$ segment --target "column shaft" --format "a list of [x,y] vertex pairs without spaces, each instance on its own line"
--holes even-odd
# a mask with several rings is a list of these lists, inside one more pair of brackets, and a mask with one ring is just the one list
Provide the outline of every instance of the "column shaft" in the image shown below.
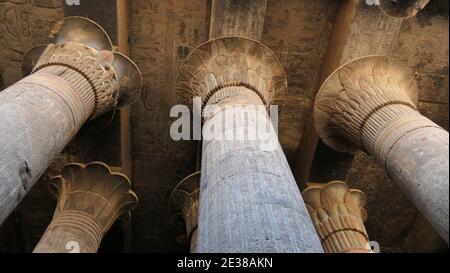
[[88,81],[77,72],[61,67],[48,67],[24,79],[10,87],[0,93],[0,160],[0,222],[1,224],[22,199],[51,163],[54,157],[59,154],[92,113],[95,101],[94,93]]
[[[262,253],[285,252],[322,252],[321,246],[288,164],[261,99],[255,92],[244,87],[230,87],[218,92],[210,99],[217,102],[218,110],[211,115],[205,114],[208,118],[204,125],[203,153],[198,244],[198,252],[257,252]],[[233,139],[208,139],[209,130],[213,128],[217,134]],[[268,138],[264,139],[259,132],[271,128]],[[251,133],[255,133],[255,123],[258,128],[256,140],[250,137]],[[241,140],[236,137],[239,132],[245,132],[245,137]],[[259,108],[241,108],[245,106],[263,106]],[[229,121],[235,121],[235,125]]]
[[366,147],[384,167],[389,176],[398,183],[405,193],[418,209],[430,222],[441,236],[448,244],[449,234],[449,139],[448,132],[407,106],[396,105],[387,107],[379,111],[369,120],[363,131],[367,141]]
[[[177,85],[178,94],[189,102],[195,97],[201,97],[204,122],[203,127],[202,171],[200,187],[200,200],[198,238],[198,252],[264,252],[268,253],[285,252],[324,252],[307,211],[285,156],[279,143],[277,134],[266,111],[274,99],[287,91],[287,81],[283,66],[272,51],[258,42],[240,37],[224,37],[209,41],[195,49],[188,57],[181,67]],[[200,105],[194,104],[195,109],[200,110]]]

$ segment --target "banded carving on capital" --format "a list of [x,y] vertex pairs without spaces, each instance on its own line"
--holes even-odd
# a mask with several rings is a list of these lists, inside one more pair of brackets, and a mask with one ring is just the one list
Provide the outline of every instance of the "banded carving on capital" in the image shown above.
[[364,207],[366,203],[366,197],[364,193],[358,190],[350,189],[346,183],[339,181],[333,181],[326,184],[309,184],[308,188],[303,192],[303,197],[314,225],[318,233],[325,251],[329,253],[354,253],[359,252],[366,253],[371,252],[368,235],[364,225],[367,218],[367,213]]
[[117,103],[119,87],[118,76],[113,66],[113,53],[109,51],[98,51],[85,45],[75,42],[69,42],[64,44],[50,44],[43,53],[34,69],[32,73],[43,71],[48,72],[50,68],[61,67],[72,70],[78,73],[88,82],[94,93],[95,100],[94,107],[91,119],[95,118],[114,109]]
[[400,113],[393,113],[385,110],[394,105],[400,106],[407,109],[402,111],[411,112],[416,112],[417,90],[416,83],[410,71],[406,70],[397,62],[387,57],[381,56],[371,56],[358,59],[345,64],[328,77],[318,92],[314,108],[314,120],[317,132],[323,141],[332,148],[341,152],[353,152],[364,147],[363,130],[372,131],[370,121],[380,113],[388,116],[395,116]]
[[258,42],[250,39],[239,37],[221,37],[207,42],[192,51],[180,68],[177,84],[177,94],[182,98],[184,103],[188,105],[192,105],[192,97],[201,97],[202,101],[202,107],[211,104],[217,103],[223,96],[218,97],[213,95],[226,88],[233,87],[244,87],[256,93],[266,105],[270,105],[276,95],[285,93],[287,89],[287,81],[284,69],[278,58],[269,48]]
[[50,183],[50,189],[56,195],[58,200],[53,219],[34,252],[66,252],[65,246],[69,242],[78,242],[81,253],[92,253],[97,251],[103,237],[117,219],[125,223],[131,218],[131,212],[137,205],[138,200],[136,194],[130,190],[131,185],[129,180],[125,175],[113,172],[106,164],[97,162],[86,164],[73,163],[65,166],[60,175],[52,179]]
[[[113,51],[113,46],[110,38],[103,28],[96,23],[86,18],[74,16],[65,18],[56,24],[50,35],[53,40],[52,44],[36,46],[26,53],[23,60],[22,69],[25,74],[47,73],[56,75],[63,78],[71,83],[75,89],[83,89],[79,79],[75,80],[76,76],[86,81],[91,89],[90,92],[83,90],[76,90],[81,93],[92,93],[94,102],[89,98],[86,105],[95,104],[89,118],[91,120],[116,109],[130,105],[136,101],[142,88],[142,76],[136,64],[123,54]],[[69,69],[70,73],[64,72]]]

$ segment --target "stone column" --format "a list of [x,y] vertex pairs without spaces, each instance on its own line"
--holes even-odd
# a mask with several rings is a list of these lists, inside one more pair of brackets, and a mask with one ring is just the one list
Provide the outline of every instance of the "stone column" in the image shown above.
[[417,110],[414,102],[417,92],[415,82],[411,74],[403,69],[390,58],[378,56],[360,58],[341,67],[328,78],[320,90],[316,100],[314,112],[315,124],[319,135],[326,144],[335,149],[342,152],[354,152],[358,149],[362,148],[375,157],[378,162],[384,167],[387,173],[402,189],[419,210],[430,222],[441,236],[448,242],[449,190],[449,137],[448,132],[420,114]]
[[52,221],[34,251],[36,253],[93,253],[97,252],[103,237],[118,218],[126,222],[131,216],[131,211],[137,206],[137,197],[130,189],[130,181],[125,175],[112,172],[106,164],[96,162],[85,165],[81,164],[69,164],[64,167],[60,176],[53,178],[50,185],[58,199],[56,210]]
[[140,73],[135,64],[123,55],[112,51],[112,45],[108,36],[100,26],[90,20],[79,17],[68,17],[59,23],[51,34],[54,38],[54,43],[44,47],[38,47],[30,51],[24,58],[24,71],[32,71],[31,75],[0,92],[0,173],[0,224],[3,222],[47,168],[78,131],[86,121],[94,119],[119,107],[128,105],[136,99],[141,89]]
[[201,172],[197,172],[182,180],[173,191],[169,200],[169,211],[175,224],[186,232],[186,241],[189,245],[191,253],[197,253],[198,225],[199,195],[200,187],[200,180]]
[[418,12],[420,12],[431,0],[381,0],[379,7],[386,15],[397,18],[402,18],[404,19],[416,16]]
[[364,193],[358,190],[350,189],[346,183],[339,181],[333,181],[326,184],[309,184],[307,188],[302,194],[314,224],[322,242],[323,247],[327,253],[367,253],[372,252],[369,245],[369,239],[364,224],[368,215],[364,208],[366,201],[366,197]]
[[323,252],[321,244],[301,197],[300,193],[266,110],[276,92],[286,92],[287,83],[283,68],[273,52],[258,42],[247,39],[234,37],[225,37],[209,41],[193,51],[182,66],[177,86],[179,94],[189,99],[196,96],[202,99],[201,111],[204,111],[202,165],[198,238],[198,252],[266,252]]

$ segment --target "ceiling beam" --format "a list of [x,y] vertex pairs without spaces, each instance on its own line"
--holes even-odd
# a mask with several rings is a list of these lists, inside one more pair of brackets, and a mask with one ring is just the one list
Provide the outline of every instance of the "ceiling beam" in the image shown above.
[[[322,84],[329,75],[340,66],[343,56],[344,50],[349,40],[349,36],[352,25],[352,20],[355,18],[357,6],[357,1],[349,0],[341,0],[338,7],[335,21],[333,25],[333,29],[330,35],[327,50],[327,54],[320,75],[319,84],[316,86],[312,100]],[[319,138],[315,130],[311,109],[309,116],[305,117],[305,128],[300,143],[297,161],[294,171],[294,175],[298,183],[301,187],[305,187],[310,182],[310,174],[319,140]],[[328,182],[326,181],[313,181],[316,182]]]
[[[120,137],[121,149],[120,151],[122,167],[122,172],[130,178],[132,182],[132,166],[131,143],[131,126],[130,122],[131,118],[131,106],[120,109]],[[130,0],[117,0],[117,22],[118,44],[118,50],[123,54],[128,56],[130,55],[129,34],[130,10]],[[129,219],[131,220],[124,225],[124,252],[132,252],[132,218]]]

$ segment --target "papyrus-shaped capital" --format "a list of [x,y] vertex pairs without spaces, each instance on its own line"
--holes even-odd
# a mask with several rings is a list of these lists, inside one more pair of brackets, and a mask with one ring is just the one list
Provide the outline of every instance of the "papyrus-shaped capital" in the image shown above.
[[320,238],[325,251],[329,253],[370,252],[369,243],[369,239],[364,224],[367,217],[367,213],[364,207],[366,203],[366,197],[364,193],[358,190],[350,189],[346,183],[339,181],[334,181],[326,184],[310,184],[307,189],[303,192],[303,197],[309,212]]
[[103,237],[117,219],[128,222],[132,210],[137,206],[137,197],[130,189],[130,181],[125,175],[112,172],[108,165],[98,162],[87,164],[70,164],[64,167],[60,176],[53,178],[50,184],[51,189],[58,198],[57,205],[53,219],[34,252],[48,252],[67,253],[67,243],[73,242],[77,243],[81,253],[92,253],[97,251]]

